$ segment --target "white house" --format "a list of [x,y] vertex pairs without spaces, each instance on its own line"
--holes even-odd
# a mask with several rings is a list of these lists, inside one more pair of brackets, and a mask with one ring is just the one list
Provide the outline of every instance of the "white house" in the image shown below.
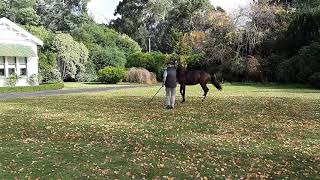
[[6,18],[1,18],[0,21],[0,87],[6,86],[7,79],[11,74],[16,74],[20,77],[16,85],[17,86],[28,86],[27,78],[35,74],[38,75],[38,52],[37,47],[43,45],[43,42],[16,24]]

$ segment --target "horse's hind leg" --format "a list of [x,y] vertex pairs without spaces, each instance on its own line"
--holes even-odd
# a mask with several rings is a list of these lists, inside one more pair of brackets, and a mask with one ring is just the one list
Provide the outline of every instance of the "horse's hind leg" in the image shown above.
[[203,94],[204,97],[202,101],[203,102],[206,98],[208,91],[209,93],[209,88],[205,85],[207,84],[201,84],[201,86],[204,92],[204,96]]
[[180,94],[181,94],[183,99],[181,103],[184,103],[185,101],[185,85],[180,85]]

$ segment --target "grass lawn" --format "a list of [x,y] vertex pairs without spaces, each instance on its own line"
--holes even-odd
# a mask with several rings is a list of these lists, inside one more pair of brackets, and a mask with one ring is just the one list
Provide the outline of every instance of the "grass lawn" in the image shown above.
[[68,89],[83,88],[96,88],[111,87],[126,86],[139,85],[143,85],[141,84],[124,83],[113,84],[109,84],[95,83],[87,82],[89,83],[83,82],[65,82],[64,85],[64,89]]
[[171,177],[193,179],[229,179],[249,178],[253,179],[276,178],[303,179],[320,179],[320,90],[302,89],[292,86],[225,85],[222,92],[213,91],[212,85],[207,102],[201,103],[201,97],[202,91],[200,87],[187,87],[187,102],[183,104],[178,103],[176,109],[171,111],[163,109],[163,91],[158,95],[151,104],[147,104],[153,94],[157,91],[158,87],[153,87],[93,94],[82,94],[53,97],[41,97],[25,99],[0,101],[0,179],[27,178],[58,179],[106,178],[137,179],[171,179]]
[[31,92],[41,91],[52,90],[56,90],[64,88],[64,84],[62,83],[56,83],[54,84],[42,84],[38,86],[31,86],[13,87],[0,87],[0,94],[16,93]]

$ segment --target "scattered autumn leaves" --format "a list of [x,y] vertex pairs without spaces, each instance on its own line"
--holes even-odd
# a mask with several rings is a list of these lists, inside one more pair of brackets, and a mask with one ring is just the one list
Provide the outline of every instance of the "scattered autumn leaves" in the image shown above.
[[33,179],[62,178],[101,178],[124,179],[212,179],[218,178],[229,179],[308,178],[319,178],[320,170],[320,98],[314,93],[305,93],[300,91],[287,93],[279,90],[273,91],[269,88],[261,92],[255,90],[243,91],[228,91],[217,94],[211,93],[209,99],[203,103],[195,94],[202,92],[191,88],[186,104],[178,104],[176,109],[171,111],[163,109],[162,104],[163,99],[158,96],[150,105],[148,102],[155,88],[103,93],[53,97],[42,97],[19,100],[0,101],[0,174],[1,178]]

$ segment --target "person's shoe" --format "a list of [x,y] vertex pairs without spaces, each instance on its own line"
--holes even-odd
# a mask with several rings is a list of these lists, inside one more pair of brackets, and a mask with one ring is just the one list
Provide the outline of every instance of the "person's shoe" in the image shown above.
[[174,109],[174,107],[173,106],[169,106],[169,109]]
[[170,109],[170,106],[166,106],[165,109]]

